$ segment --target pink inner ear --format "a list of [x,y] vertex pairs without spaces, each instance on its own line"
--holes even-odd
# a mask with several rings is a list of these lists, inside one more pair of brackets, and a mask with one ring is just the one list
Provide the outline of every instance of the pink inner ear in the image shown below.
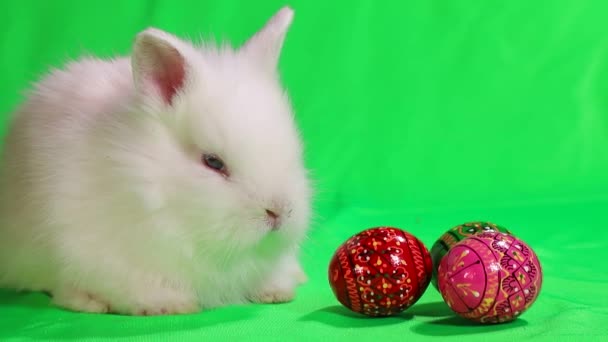
[[185,78],[185,64],[182,56],[175,51],[171,51],[160,60],[160,64],[154,76],[154,81],[157,85],[164,101],[168,104],[172,104],[173,99],[176,94],[183,85]]

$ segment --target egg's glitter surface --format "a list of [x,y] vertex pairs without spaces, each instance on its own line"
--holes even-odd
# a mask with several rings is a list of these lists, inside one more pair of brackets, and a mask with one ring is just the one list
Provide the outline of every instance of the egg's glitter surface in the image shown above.
[[438,287],[444,300],[453,311],[462,317],[482,323],[500,323],[514,320],[529,308],[537,298],[542,286],[542,269],[537,256],[527,244],[514,236],[505,233],[495,232],[485,232],[468,237],[453,246],[441,261],[438,270]]
[[388,316],[397,314],[405,310],[416,302],[422,295],[430,283],[432,268],[432,262],[428,251],[421,241],[411,234],[400,229],[392,227],[375,227],[363,231],[351,237],[336,250],[330,262],[328,276],[332,291],[340,303],[353,311],[369,316]]

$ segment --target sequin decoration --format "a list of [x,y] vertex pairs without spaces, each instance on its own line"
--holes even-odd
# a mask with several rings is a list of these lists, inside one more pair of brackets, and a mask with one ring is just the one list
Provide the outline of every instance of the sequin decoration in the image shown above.
[[429,285],[432,271],[432,262],[428,251],[421,241],[411,234],[400,229],[391,227],[378,227],[365,230],[351,237],[336,250],[330,262],[328,276],[333,293],[341,304],[355,312],[370,316],[388,316],[397,314],[405,310],[416,302],[422,295]]
[[454,245],[465,238],[483,232],[501,232],[511,234],[511,232],[506,228],[490,222],[476,221],[462,224],[454,227],[445,232],[433,245],[430,252],[433,264],[433,270],[432,283],[435,288],[438,289],[437,282],[437,268],[442,259],[450,249]]
[[519,239],[509,234],[497,232],[485,232],[469,237],[454,245],[441,261],[438,271],[438,284],[442,297],[454,312],[465,318],[482,323],[499,323],[512,321],[528,309],[535,301],[541,289],[542,283],[542,272],[540,263],[537,256],[529,246]]

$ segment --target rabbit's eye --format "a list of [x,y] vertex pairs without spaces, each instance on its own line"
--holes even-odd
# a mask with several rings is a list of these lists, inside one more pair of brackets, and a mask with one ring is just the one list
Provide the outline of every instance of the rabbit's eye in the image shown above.
[[205,154],[202,156],[202,160],[207,167],[221,173],[227,176],[226,167],[224,163],[220,158],[213,154]]

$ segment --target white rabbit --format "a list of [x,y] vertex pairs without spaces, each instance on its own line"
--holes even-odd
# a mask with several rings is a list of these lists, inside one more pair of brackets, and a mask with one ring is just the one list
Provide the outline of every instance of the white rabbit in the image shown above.
[[87,58],[68,64],[64,70],[54,70],[35,86],[26,102],[16,112],[3,148],[0,172],[0,286],[13,289],[51,292],[53,304],[73,311],[143,315],[190,313],[213,307],[251,302],[281,302],[293,300],[297,286],[307,279],[300,266],[298,249],[309,228],[311,190],[303,159],[303,149],[288,96],[280,83],[277,65],[285,36],[292,22],[293,10],[285,6],[256,34],[240,48],[197,46],[153,27],[137,34],[131,56],[107,60]]

